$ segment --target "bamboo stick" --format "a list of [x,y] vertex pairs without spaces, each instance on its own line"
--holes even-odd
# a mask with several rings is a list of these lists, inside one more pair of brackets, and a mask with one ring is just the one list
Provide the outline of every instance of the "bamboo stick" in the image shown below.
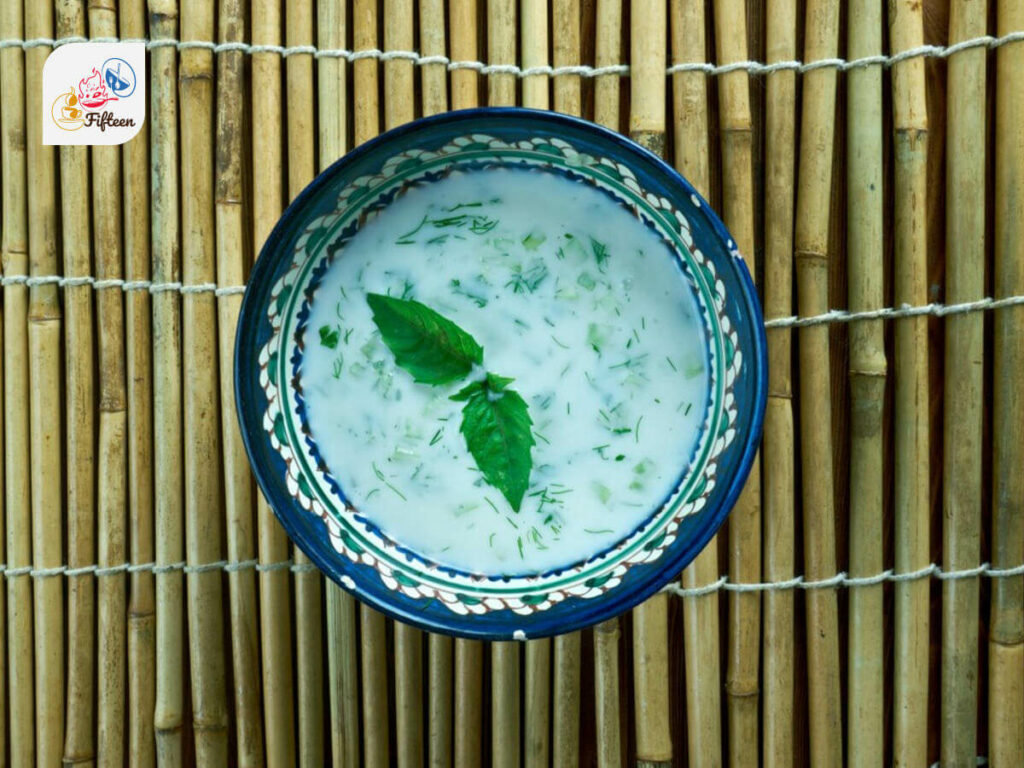
[[[450,768],[453,757],[453,643],[450,637],[439,634],[428,634],[428,715],[427,756],[429,768]],[[443,56],[446,50],[445,46],[444,3],[440,0],[419,0],[420,53],[425,56]],[[443,64],[428,64],[421,67],[422,115],[427,116],[446,111],[448,107],[446,70]]]
[[[557,636],[553,640],[554,652],[552,742],[552,760],[555,765],[573,766],[578,764],[579,758],[581,651],[581,633],[576,632]],[[552,6],[553,41],[554,45],[553,59],[555,66],[578,65],[581,59],[579,5],[578,0],[560,0]],[[560,76],[554,79],[554,110],[580,117],[582,107],[578,76]]]
[[[548,17],[546,0],[521,0],[521,23],[520,38],[522,42],[522,66],[524,70],[549,66],[548,52],[549,48]],[[522,105],[529,108],[540,109],[549,109],[550,78],[544,74],[534,74],[522,78]]]
[[[852,70],[848,76],[847,133],[847,221],[849,308],[854,313],[883,307],[883,212],[882,71],[880,65]],[[880,573],[884,567],[882,545],[883,418],[887,365],[881,320],[853,323],[849,329],[850,421],[850,576],[865,577]],[[847,723],[847,766],[877,766],[884,763],[884,669],[882,584],[851,587],[849,597],[849,621]],[[854,59],[882,54],[882,0],[858,0],[849,6],[848,55]]]
[[491,680],[492,690],[491,716],[492,734],[491,756],[493,768],[515,768],[520,765],[520,721],[519,717],[520,701],[519,669],[520,665],[520,648],[518,642],[493,642],[491,646],[492,676]]
[[[363,764],[369,768],[389,765],[387,664],[386,653],[386,624],[383,615],[360,603],[360,630],[362,677]],[[378,135],[380,114],[377,59],[367,58],[353,62],[354,94],[354,144],[358,145]],[[354,37],[354,50],[368,50],[377,48],[378,10],[376,0],[354,0],[353,13]]]
[[[634,675],[634,693],[637,760],[651,767],[670,764],[673,756],[668,707],[669,700],[667,670],[668,639],[667,594],[659,593],[633,611]],[[630,11],[631,72],[630,136],[658,156],[663,156],[665,147],[666,111],[664,93],[664,73],[666,62],[668,18],[665,0],[643,0],[633,4]]]
[[[580,0],[552,0],[552,19],[553,57],[554,67],[578,66],[581,62],[581,35]],[[554,77],[554,109],[559,112],[579,116],[582,112],[581,87],[581,77],[577,75],[563,74]]]
[[384,768],[390,764],[388,697],[386,626],[384,616],[364,604],[360,604],[360,613],[362,676],[362,711],[364,758],[363,765],[367,768]]
[[[157,760],[161,768],[182,766],[184,703],[183,676],[184,649],[183,636],[184,617],[182,572],[173,566],[184,559],[182,482],[181,473],[182,454],[180,297],[172,290],[153,294],[153,418],[160,431],[160,440],[154,440],[154,452],[156,631],[157,666],[154,723]],[[154,48],[150,55],[151,78],[149,119],[152,151],[152,280],[158,284],[181,281],[179,214],[178,155],[177,53],[172,46]],[[177,0],[149,0],[150,37],[155,40],[177,38]]]
[[637,761],[646,768],[672,765],[673,749],[669,719],[668,652],[668,595],[660,592],[633,610],[634,697]]
[[[241,51],[224,51],[218,55],[216,146],[216,258],[218,283],[223,286],[241,285],[245,278],[244,256],[243,131],[244,55]],[[252,480],[235,414],[234,381],[234,340],[242,297],[237,295],[223,295],[217,298],[218,313],[221,420],[221,437],[223,444],[224,489],[228,561],[239,563],[256,557]],[[256,575],[250,568],[228,573],[231,648],[232,656],[236,757],[239,767],[261,766],[263,762],[263,738],[260,709],[259,641],[257,619]],[[242,42],[245,36],[245,0],[222,0],[219,9],[219,39],[221,43]]]
[[[597,0],[596,16],[595,65],[597,68],[622,64],[622,0]],[[596,77],[594,81],[594,121],[614,130],[620,129],[620,74],[608,74]]]
[[[492,742],[490,749],[493,764],[497,766],[519,765],[519,647],[513,643],[493,643],[490,647],[490,668],[492,672],[492,695],[490,699],[490,717],[492,721]],[[487,58],[492,65],[514,65],[516,58],[516,6],[514,0],[487,0]],[[487,77],[487,104],[494,106],[515,106],[516,76],[504,73],[495,73]]]
[[396,621],[394,627],[395,640],[394,645],[396,728],[396,761],[398,766],[416,768],[424,764],[423,707],[422,633],[413,627]]
[[[478,61],[477,31],[477,0],[449,0],[450,59],[453,63]],[[452,108],[457,110],[476,107],[478,103],[479,76],[477,70],[470,68],[458,68],[451,71],[451,98]]]
[[[595,726],[597,761],[598,768],[618,768],[622,765],[623,752],[620,711],[619,650],[621,632],[619,618],[613,618],[598,625],[593,629],[594,647]],[[596,11],[595,65],[599,67],[619,64],[621,60],[622,6],[621,0],[599,0]],[[613,130],[620,130],[619,74],[599,76],[595,82],[595,121]]]
[[[332,763],[335,768],[356,768],[359,762],[359,746],[358,641],[354,598],[332,582],[326,584],[326,604],[329,695]],[[323,57],[318,60],[318,96],[319,165],[321,172],[345,153],[347,146],[347,73],[344,59]],[[343,0],[320,0],[317,12],[318,43],[321,49],[341,49],[346,45],[346,12]]]
[[[31,489],[29,467],[29,415],[25,404],[29,398],[27,312],[28,288],[22,284],[7,284],[3,286],[4,324],[4,383],[5,557],[8,569],[31,567]],[[0,49],[0,77],[4,107],[0,112],[0,172],[2,176],[2,270],[4,275],[24,275],[28,273],[28,244],[26,184],[25,67],[23,50],[17,46]],[[31,765],[35,762],[32,597],[31,578],[5,578],[9,725],[8,744],[12,765]],[[24,36],[23,11],[20,3],[0,3],[0,39],[19,39]]]
[[332,751],[332,758],[334,767],[347,766],[354,768],[359,765],[360,749],[359,730],[359,690],[358,643],[355,600],[334,583],[327,585],[327,619]]
[[[804,317],[829,310],[828,281],[830,259],[828,251],[829,206],[831,199],[836,72],[828,67],[807,72],[804,76],[794,260],[797,272],[799,313]],[[806,577],[813,580],[831,577],[836,571],[832,461],[831,403],[828,326],[801,327],[799,341],[801,432],[803,465],[804,556]],[[806,592],[807,627],[808,700],[811,760],[817,765],[840,765],[842,755],[837,596],[833,590],[817,589]],[[805,62],[837,56],[839,6],[835,0],[809,0],[807,7],[804,58]]]
[[453,730],[452,726],[453,704],[453,643],[451,637],[439,634],[430,634],[428,643],[429,667],[428,765],[432,768],[448,768],[453,765]]
[[[487,47],[488,63],[493,66],[516,65],[516,0],[487,0]],[[488,77],[488,105],[493,106],[514,106],[516,102],[516,75],[503,72],[493,72]]]
[[[186,560],[190,567],[215,562],[222,557],[220,502],[222,492],[218,399],[217,332],[215,297],[209,292],[183,294],[183,374],[188,384],[184,389]],[[182,51],[179,78],[181,104],[183,284],[190,285],[213,282],[216,278],[214,204],[214,172],[213,53],[208,50],[187,48]],[[194,571],[187,572],[189,644],[195,753],[197,765],[221,766],[227,763],[227,699],[223,635],[222,582],[220,570]],[[182,0],[182,40],[211,40],[215,29],[214,6],[201,0]]]
[[[419,42],[421,56],[446,56],[444,0],[419,0]],[[448,103],[446,76],[446,67],[444,63],[429,63],[420,66],[421,80],[422,114],[427,116],[447,111]]]
[[543,768],[549,764],[550,744],[551,641],[547,638],[525,642],[525,700],[524,765],[528,768]]
[[[303,552],[293,545],[292,549],[295,562],[298,567],[294,577],[296,616],[296,659],[299,735],[298,746],[299,764],[305,768],[319,768],[324,765],[322,659],[322,575],[310,563]],[[294,199],[315,176],[315,128],[312,54],[291,54],[286,61],[287,92],[290,104],[287,114],[288,174],[289,199]],[[286,45],[290,47],[313,45],[313,0],[298,0],[285,4]]]
[[[127,418],[123,291],[102,290],[96,296],[99,367],[98,387],[99,413],[97,463],[98,490],[97,503],[98,564],[104,568],[126,562],[127,455],[126,450]],[[100,672],[97,679],[97,765],[110,767],[123,765],[126,686],[126,583],[123,573],[99,578],[97,586],[97,665]],[[92,148],[92,203],[96,277],[102,279],[123,279],[122,222],[120,150],[119,146],[97,146]],[[117,38],[117,5],[107,0],[90,0],[88,12],[89,31],[92,37]]]
[[[132,291],[125,296],[127,353],[126,370],[128,421],[128,450],[129,561],[138,565],[152,563],[154,558],[153,523],[153,464],[151,301],[148,291]],[[153,715],[155,703],[155,650],[154,575],[148,569],[130,573],[127,613],[128,721],[128,756],[131,766],[155,766]],[[128,281],[145,281],[150,279],[150,225],[148,128],[144,124],[139,135],[122,148],[123,175],[125,276]],[[146,14],[144,0],[122,0],[119,7],[119,25],[123,38],[140,39],[146,37]]]
[[[895,324],[894,482],[895,572],[905,574],[925,567],[931,562],[929,540],[931,506],[929,497],[930,461],[927,318],[908,318]],[[924,61],[918,57],[893,65],[894,187],[894,304],[920,306],[928,302],[927,259],[928,131]],[[897,767],[924,765],[927,758],[929,678],[929,581],[921,579],[897,582],[894,589],[893,760]],[[894,54],[923,44],[922,7],[914,0],[898,0],[889,4],[890,43]]]
[[569,634],[559,635],[554,639],[553,710],[552,764],[569,768],[579,764],[580,694],[581,632],[574,632]]
[[[752,274],[756,276],[754,257],[754,214],[752,169],[752,126],[750,110],[749,77],[745,71],[737,70],[718,77],[720,130],[722,146],[723,218]],[[729,594],[729,634],[726,690],[729,718],[729,750],[731,762],[738,765],[756,765],[758,757],[759,654],[761,595],[757,592]],[[729,578],[738,583],[758,582],[761,578],[761,523],[759,462],[756,458],[747,483],[729,519]],[[716,0],[714,7],[717,58],[723,64],[748,60],[745,5],[739,0]]]
[[621,633],[618,618],[599,623],[594,629],[596,746],[598,768],[619,768],[622,764],[623,752],[620,722],[619,645]]
[[[769,388],[764,427],[764,580],[783,581],[795,576],[794,532],[795,478],[791,329],[768,330]],[[792,270],[795,162],[796,72],[780,71],[767,76],[765,210],[765,315],[771,318],[792,315]],[[762,652],[764,657],[762,704],[763,762],[766,768],[788,768],[794,762],[793,727],[794,691],[794,596],[791,590],[767,591],[763,598]],[[770,0],[767,9],[767,62],[792,61],[797,57],[796,46],[797,9],[795,0]]]
[[[61,306],[56,284],[30,286],[28,311],[31,502],[33,567],[52,568],[63,564],[61,399]],[[59,765],[64,739],[64,627],[62,578],[35,579],[33,590],[35,657],[35,688],[36,761],[39,766]],[[25,53],[25,75],[29,260],[30,275],[57,275],[57,216],[54,148],[42,145],[42,69],[50,50],[45,47],[32,47]],[[51,38],[54,33],[52,4],[27,1],[25,5],[25,34],[27,38]]]
[[[719,636],[719,594],[713,592],[707,595],[683,597],[684,661],[685,666],[688,749],[689,762],[695,765],[718,766],[722,765],[721,704],[721,674]],[[704,197],[709,194],[708,116],[706,75],[699,72],[673,73],[673,102],[675,137],[674,164]],[[673,63],[703,62],[707,57],[704,4],[693,0],[672,0],[671,29]],[[683,572],[682,583],[687,588],[703,587],[719,579],[718,544],[716,536]]]
[[[1020,469],[1024,462],[1024,432],[1020,429],[1024,405],[1017,387],[1012,386],[1016,373],[1024,367],[1024,349],[1021,345],[1023,316],[1018,308],[995,315],[993,414],[1000,414],[993,422],[993,494],[992,563],[995,568],[1008,568],[1024,563],[1024,516],[1020,507],[1024,494]],[[995,296],[1024,295],[1024,144],[1018,128],[1024,116],[1019,97],[1024,87],[1024,45],[1017,43],[998,50],[996,75],[995,246]],[[992,766],[1024,764],[1024,576],[994,580],[992,596],[989,644],[988,752]],[[997,6],[998,32],[1001,36],[1024,28],[1024,6],[1000,0]]]
[[[401,768],[417,768],[423,764],[424,753],[423,726],[423,705],[422,634],[412,626],[399,622],[394,623],[396,738],[397,765]],[[413,120],[415,116],[415,107],[413,62],[399,59],[385,62],[384,67],[385,102],[384,106],[385,126],[388,130]],[[386,50],[409,50],[413,48],[413,0],[384,0],[384,46]]]
[[[259,569],[259,589],[264,730],[266,742],[266,761],[268,768],[295,765],[291,620],[288,569],[265,567],[288,559],[288,539],[265,499],[259,493],[257,508],[257,533]],[[260,52],[252,55],[252,81],[260,86],[252,90],[252,115],[253,203],[254,243],[257,254],[279,217],[284,206],[284,191],[280,107],[282,95],[280,54]],[[276,46],[282,44],[280,4],[272,0],[254,0],[252,7],[252,39],[254,44]]]
[[[378,60],[371,57],[356,60],[352,63],[354,87],[354,145],[358,145],[377,135],[380,131]],[[353,0],[353,51],[372,50],[377,48],[378,13],[377,0]]]
[[[0,754],[4,754],[6,759],[8,745],[7,712],[7,676],[6,653],[7,627],[6,622],[0,630]],[[0,304],[0,404],[3,401],[4,325],[2,304]],[[3,462],[0,462],[0,525],[5,526],[4,510],[6,506],[6,493]],[[0,614],[6,621],[6,590],[0,590]],[[0,435],[4,435],[4,408],[0,405]],[[0,279],[3,278],[6,258],[0,257]],[[3,184],[3,174],[0,168],[0,190]],[[0,99],[3,99],[3,87],[0,83]],[[3,220],[2,204],[0,204],[0,221]],[[0,149],[0,165],[2,165],[2,149]],[[3,541],[7,540],[4,534]]]
[[664,89],[664,75],[666,60],[667,11],[663,0],[641,0],[630,7],[630,62],[631,74],[629,130],[631,138],[660,157],[664,155],[665,108]]
[[[947,200],[946,223],[946,302],[978,300],[985,295],[985,143],[978,138],[986,135],[986,53],[979,49],[956,53],[948,59],[947,146],[946,178]],[[945,343],[943,567],[950,570],[976,567],[980,558],[984,336],[984,319],[976,313],[947,319]],[[941,685],[941,762],[945,767],[973,765],[976,755],[979,584],[976,578],[943,581]],[[949,28],[951,44],[986,34],[987,2],[969,3],[960,1],[951,3]]]
[[454,765],[460,768],[478,768],[481,764],[481,730],[480,723],[482,707],[481,683],[482,675],[483,645],[477,641],[457,640],[455,644],[455,704]]
[[[454,708],[454,764],[460,768],[477,768],[481,763],[482,669],[483,645],[476,641],[457,639],[455,645]],[[478,59],[477,32],[477,3],[473,0],[449,0],[449,58],[454,62],[470,62]],[[478,73],[472,69],[453,69],[450,78],[452,109],[476,108],[479,101],[479,86]]]
[[[67,565],[72,569],[95,564],[95,463],[94,442],[95,436],[92,313],[93,288],[84,285],[65,287],[64,308],[67,321],[65,353],[66,378],[65,403],[67,418],[66,440],[68,533]],[[68,631],[66,725],[63,761],[75,765],[90,766],[95,764],[94,730],[95,726],[95,576],[88,573],[68,578]],[[83,146],[62,146],[60,150],[61,186],[63,190],[61,214],[64,274],[68,276],[92,276],[89,198],[72,191],[89,189],[89,150]],[[86,36],[86,3],[82,0],[66,0],[55,4],[57,36]]]

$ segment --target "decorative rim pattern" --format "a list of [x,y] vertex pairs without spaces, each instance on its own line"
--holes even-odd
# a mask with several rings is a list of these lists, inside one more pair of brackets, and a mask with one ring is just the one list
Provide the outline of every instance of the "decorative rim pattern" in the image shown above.
[[[236,393],[243,438],[260,485],[291,538],[334,580],[385,613],[427,629],[486,639],[521,639],[570,631],[621,613],[654,592],[688,563],[712,536],[738,496],[753,461],[760,435],[767,392],[764,328],[754,288],[744,264],[725,228],[692,187],[660,160],[620,135],[573,117],[516,108],[490,108],[438,115],[398,128],[354,150],[320,176],[294,201],[266,242],[243,301],[236,342]],[[577,565],[535,576],[491,577],[457,571],[428,561],[387,538],[346,501],[340,488],[316,459],[315,441],[297,416],[301,405],[301,334],[315,287],[314,270],[327,268],[326,245],[352,236],[374,207],[383,207],[407,184],[436,180],[449,168],[496,165],[524,165],[557,172],[609,192],[671,245],[694,289],[709,338],[711,392],[699,443],[690,467],[667,502],[618,544]]]
[[[373,566],[387,588],[417,599],[435,599],[459,615],[508,609],[522,615],[545,610],[570,596],[593,599],[618,586],[626,570],[638,564],[653,562],[674,542],[680,520],[703,509],[716,483],[717,458],[734,439],[737,411],[732,390],[743,361],[738,336],[725,312],[725,288],[713,265],[693,243],[688,219],[665,198],[644,192],[634,173],[624,164],[580,152],[562,139],[537,137],[511,144],[487,135],[473,134],[455,138],[436,151],[410,150],[390,157],[378,173],[359,177],[340,192],[335,210],[311,221],[294,246],[292,265],[273,288],[266,318],[277,331],[260,352],[260,383],[269,401],[263,419],[272,444],[286,464],[288,489],[303,510],[318,517],[327,527],[333,548],[351,561]],[[499,164],[525,163],[531,167],[572,169],[631,208],[637,217],[651,225],[681,253],[684,269],[695,285],[703,320],[710,328],[711,394],[696,455],[667,502],[627,537],[602,554],[562,570],[556,579],[534,576],[510,578],[480,577],[428,562],[409,553],[366,520],[345,499],[328,469],[316,460],[314,438],[303,428],[296,410],[303,406],[296,390],[278,386],[300,376],[304,322],[298,321],[314,295],[316,278],[330,261],[325,245],[353,237],[368,211],[383,207],[403,188],[425,181],[430,174],[483,161]]]

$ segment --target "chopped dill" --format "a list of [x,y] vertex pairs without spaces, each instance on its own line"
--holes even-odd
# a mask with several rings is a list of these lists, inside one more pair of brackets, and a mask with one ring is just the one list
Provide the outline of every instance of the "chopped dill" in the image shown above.
[[549,274],[547,267],[542,262],[538,262],[525,271],[518,264],[514,269],[511,279],[505,283],[505,287],[510,287],[514,293],[518,293],[522,294],[535,292]]
[[642,414],[638,419],[636,425],[634,429],[635,443],[639,443],[640,426],[643,418]]
[[670,357],[666,356],[666,360],[672,369],[673,371],[678,372],[678,369]]
[[630,370],[640,365],[647,357],[649,353],[643,353],[630,358],[628,358],[622,362],[608,367],[613,370],[621,368],[630,369]]
[[570,349],[570,347],[560,341],[552,334],[551,339],[560,347],[564,349]]
[[546,444],[551,445],[550,441],[542,434],[540,432],[534,431],[534,436]]
[[500,512],[496,506],[488,497],[484,496],[484,501],[493,509],[496,514],[500,514]]
[[524,559],[523,541],[521,536],[517,536],[517,543],[519,554],[521,559]]
[[600,534],[613,533],[612,529],[594,529],[584,528],[583,530],[588,533],[593,534]]
[[436,443],[440,441],[443,433],[443,428],[437,430],[430,441],[429,445],[432,446],[436,444]]
[[511,518],[506,515],[504,518],[514,529],[518,530],[520,528],[519,527]]
[[377,478],[382,482],[391,490],[404,501],[408,501],[407,497],[386,479],[383,473],[373,461],[372,466],[373,470]]

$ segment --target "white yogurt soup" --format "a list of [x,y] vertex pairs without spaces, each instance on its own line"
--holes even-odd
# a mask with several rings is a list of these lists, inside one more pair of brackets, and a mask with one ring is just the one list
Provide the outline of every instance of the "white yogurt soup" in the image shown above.
[[[671,494],[692,457],[707,407],[709,383],[706,334],[692,289],[669,246],[626,209],[600,190],[549,172],[511,168],[455,172],[442,180],[410,189],[365,224],[339,252],[314,293],[299,376],[311,430],[323,460],[353,506],[396,542],[428,559],[461,570],[495,576],[537,573],[572,565],[610,547],[635,530]],[[507,385],[527,403],[534,441],[528,485],[518,510],[483,475],[461,430],[465,403],[449,399],[485,371],[515,380]],[[459,326],[483,348],[483,360],[465,379],[435,386],[415,381],[386,343],[366,298],[373,293],[418,302]]]

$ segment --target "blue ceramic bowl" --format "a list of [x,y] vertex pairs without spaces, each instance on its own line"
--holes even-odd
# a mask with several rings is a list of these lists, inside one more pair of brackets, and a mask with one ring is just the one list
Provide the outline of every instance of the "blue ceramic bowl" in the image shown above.
[[[291,205],[268,239],[252,273],[242,307],[235,349],[236,395],[243,438],[259,485],[290,537],[322,571],[361,600],[395,618],[433,631],[483,639],[525,639],[572,631],[623,613],[675,578],[713,536],[738,497],[750,469],[760,437],[766,398],[766,364],[763,320],[751,278],[725,227],[690,184],[660,159],[620,135],[574,117],[522,109],[479,109],[440,115],[405,125],[357,148],[315,179]],[[430,183],[453,170],[512,165],[553,172],[605,191],[671,243],[698,299],[707,332],[710,386],[696,454],[671,496],[625,539],[577,564],[539,575],[499,577],[462,572],[434,563],[389,538],[349,504],[323,462],[304,417],[301,391],[302,355],[301,331],[317,282],[331,260],[327,246],[352,237],[366,213],[386,206],[405,185]]]

